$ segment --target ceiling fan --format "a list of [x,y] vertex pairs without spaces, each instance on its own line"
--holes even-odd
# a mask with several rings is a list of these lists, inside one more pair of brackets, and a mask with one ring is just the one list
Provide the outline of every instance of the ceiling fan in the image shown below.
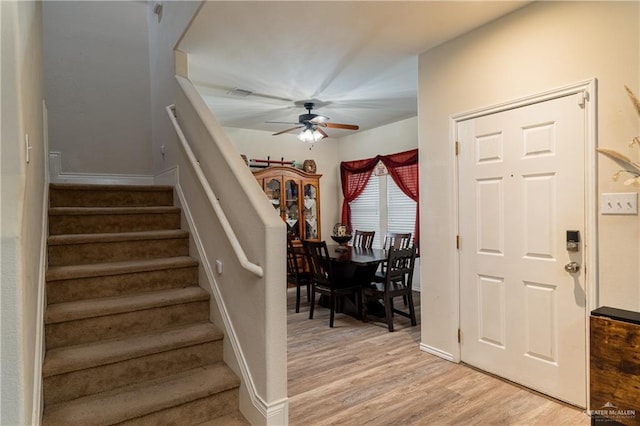
[[359,130],[359,125],[334,123],[329,122],[329,118],[325,116],[311,112],[314,107],[314,102],[305,102],[304,107],[308,113],[299,115],[297,123],[291,122],[266,122],[268,123],[291,124],[295,124],[295,126],[272,134],[275,136],[299,129],[303,129],[298,137],[301,141],[313,143],[329,136],[322,128],[331,128],[351,130]]

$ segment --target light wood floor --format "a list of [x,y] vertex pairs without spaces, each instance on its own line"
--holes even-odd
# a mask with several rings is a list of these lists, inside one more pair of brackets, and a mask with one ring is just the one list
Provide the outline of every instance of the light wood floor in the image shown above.
[[389,333],[383,323],[364,323],[343,314],[336,314],[335,327],[331,330],[328,325],[328,308],[317,307],[313,320],[308,320],[308,305],[304,296],[300,313],[295,314],[295,288],[288,289],[288,367],[289,421],[291,426],[342,425],[349,426],[370,425],[393,426],[424,425],[589,425],[591,420],[581,410],[564,405],[507,382],[477,371],[467,366],[448,362],[420,350],[420,320],[417,327],[411,327],[408,319],[395,317],[395,333]]

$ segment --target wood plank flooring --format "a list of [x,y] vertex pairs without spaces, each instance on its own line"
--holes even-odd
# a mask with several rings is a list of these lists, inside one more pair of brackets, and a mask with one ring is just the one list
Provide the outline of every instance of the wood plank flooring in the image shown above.
[[[288,291],[288,366],[289,424],[293,426],[340,425],[402,426],[411,425],[589,425],[591,419],[581,411],[463,365],[451,363],[420,350],[420,318],[417,327],[411,327],[409,319],[396,316],[394,326],[396,331],[390,334],[383,322],[365,323],[343,314],[336,314],[335,326],[332,330],[328,324],[329,310],[318,306],[312,320],[308,320],[308,306],[304,294],[300,312],[295,314],[295,289],[291,287]],[[415,299],[419,305],[419,293]]]

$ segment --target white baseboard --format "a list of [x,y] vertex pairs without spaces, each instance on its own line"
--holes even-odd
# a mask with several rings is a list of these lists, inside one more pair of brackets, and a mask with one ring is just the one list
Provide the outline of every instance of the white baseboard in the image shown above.
[[149,175],[108,174],[79,173],[63,172],[61,164],[61,152],[49,151],[49,159],[50,181],[54,183],[72,183],[95,184],[112,184],[135,185],[151,185],[155,182],[153,176]]
[[423,343],[420,343],[420,349],[423,351],[439,357],[452,362],[456,362],[454,356],[451,354],[434,347],[427,345]]

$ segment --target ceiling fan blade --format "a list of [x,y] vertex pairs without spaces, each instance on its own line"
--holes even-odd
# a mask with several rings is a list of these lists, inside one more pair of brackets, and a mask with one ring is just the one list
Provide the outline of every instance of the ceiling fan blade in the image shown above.
[[305,126],[300,125],[292,128],[291,128],[275,133],[272,134],[273,136],[278,135],[296,130],[301,128]]
[[328,122],[326,123],[319,123],[321,126],[329,128],[333,128],[351,130],[358,130],[359,126],[358,125],[346,124],[334,123]]
[[322,128],[316,127],[316,129],[315,130],[319,132],[319,133],[323,135],[323,138],[328,138],[328,134],[321,129]]
[[265,123],[272,124],[283,124],[298,125],[302,123],[296,122],[291,122],[273,121],[265,121]]

